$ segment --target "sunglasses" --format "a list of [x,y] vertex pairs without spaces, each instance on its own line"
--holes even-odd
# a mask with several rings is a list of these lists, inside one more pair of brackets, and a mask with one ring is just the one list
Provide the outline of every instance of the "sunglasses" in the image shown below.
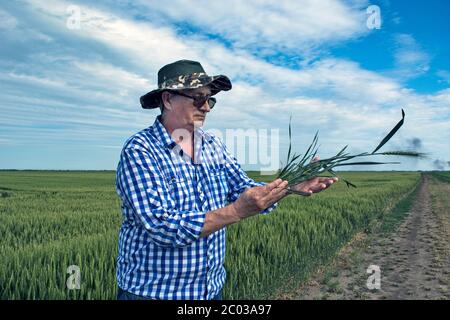
[[212,109],[216,103],[216,98],[212,97],[209,95],[204,96],[202,95],[196,96],[192,96],[176,91],[169,91],[170,93],[188,98],[193,99],[193,104],[196,108],[200,108],[206,103],[204,102],[208,102],[209,108]]

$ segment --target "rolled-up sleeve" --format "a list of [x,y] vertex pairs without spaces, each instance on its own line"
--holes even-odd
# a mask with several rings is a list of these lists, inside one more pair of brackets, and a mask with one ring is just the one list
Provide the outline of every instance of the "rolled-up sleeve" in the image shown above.
[[121,170],[118,174],[118,183],[122,199],[130,206],[138,219],[148,232],[152,241],[159,246],[168,247],[182,247],[190,245],[199,238],[205,222],[206,212],[198,211],[182,211],[177,209],[174,201],[171,196],[166,182],[154,159],[144,150],[136,148],[127,148],[122,151],[121,158]]
[[[250,178],[242,168],[235,157],[227,150],[226,146],[222,142],[225,155],[224,155],[228,181],[229,188],[228,201],[233,202],[237,200],[241,194],[245,189],[253,187],[266,185],[266,182],[257,182]],[[260,212],[262,214],[266,214],[272,211],[277,207],[278,203],[274,203],[274,204]]]

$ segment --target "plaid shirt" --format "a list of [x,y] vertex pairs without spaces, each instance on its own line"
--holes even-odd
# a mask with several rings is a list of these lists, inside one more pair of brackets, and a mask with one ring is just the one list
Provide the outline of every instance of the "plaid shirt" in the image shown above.
[[[194,161],[184,154],[157,117],[153,125],[128,138],[122,150],[116,178],[116,190],[122,201],[123,222],[119,234],[119,251],[117,261],[117,277],[119,287],[130,293],[155,299],[210,299],[217,295],[223,286],[226,276],[224,265],[226,232],[224,227],[206,237],[199,238],[208,211],[215,210],[235,201],[246,188],[262,185],[249,178],[221,141],[200,129],[195,130]],[[276,208],[275,204],[261,213],[267,213]]]

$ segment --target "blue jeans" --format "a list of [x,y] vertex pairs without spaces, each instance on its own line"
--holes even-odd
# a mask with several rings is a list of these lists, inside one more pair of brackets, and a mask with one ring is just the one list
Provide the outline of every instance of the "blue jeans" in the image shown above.
[[117,300],[153,300],[151,299],[143,296],[135,295],[135,294],[122,290],[119,286],[118,289]]
[[220,290],[218,294],[214,297],[213,296],[212,300],[222,300],[222,290]]
[[[151,300],[153,299],[142,296],[136,295],[123,290],[119,287],[118,288],[117,300]],[[216,296],[211,299],[213,300],[222,300],[222,292],[220,291]]]

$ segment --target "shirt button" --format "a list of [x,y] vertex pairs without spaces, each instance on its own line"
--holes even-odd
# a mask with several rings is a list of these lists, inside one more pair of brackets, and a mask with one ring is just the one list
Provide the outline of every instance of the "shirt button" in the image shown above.
[[169,214],[168,213],[164,213],[163,216],[164,220],[165,219],[169,218]]

